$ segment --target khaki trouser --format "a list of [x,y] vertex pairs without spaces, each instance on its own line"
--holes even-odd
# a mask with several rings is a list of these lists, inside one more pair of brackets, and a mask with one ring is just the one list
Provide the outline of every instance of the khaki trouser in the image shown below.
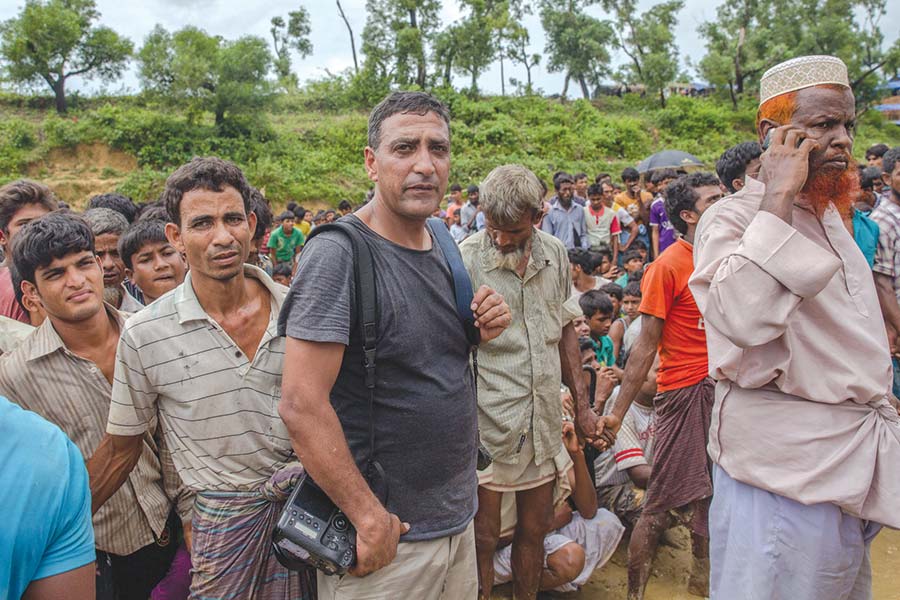
[[393,600],[397,599],[422,600],[467,600],[476,598],[478,588],[473,524],[470,523],[466,530],[460,534],[428,541],[403,543],[399,544],[396,558],[390,565],[363,578],[349,576],[327,576],[318,571],[318,600]]

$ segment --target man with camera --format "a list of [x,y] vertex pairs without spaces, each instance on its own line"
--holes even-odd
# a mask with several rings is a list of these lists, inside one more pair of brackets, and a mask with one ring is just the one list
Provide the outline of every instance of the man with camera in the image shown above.
[[[449,114],[445,106],[426,93],[396,91],[379,104],[370,115],[364,166],[375,185],[374,200],[341,221],[355,230],[371,251],[377,297],[378,332],[374,396],[370,404],[358,327],[353,247],[348,235],[328,230],[310,239],[299,260],[296,277],[279,319],[279,332],[287,336],[282,398],[279,409],[296,451],[307,472],[353,524],[357,533],[357,560],[348,577],[318,575],[319,599],[371,598],[462,599],[476,597],[475,552],[472,523],[476,507],[477,418],[469,345],[454,299],[454,286],[446,256],[426,224],[446,191],[450,162]],[[475,291],[472,308],[483,342],[497,337],[510,323],[509,311],[502,297],[485,287]],[[375,458],[384,472],[365,479],[365,463]]]

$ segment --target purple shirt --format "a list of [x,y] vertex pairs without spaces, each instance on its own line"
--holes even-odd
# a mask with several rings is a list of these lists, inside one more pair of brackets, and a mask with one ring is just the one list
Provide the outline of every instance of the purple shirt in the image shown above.
[[657,226],[659,230],[659,253],[661,253],[672,244],[676,241],[676,234],[666,212],[663,198],[659,197],[652,202],[650,209],[650,215],[649,219],[651,226]]

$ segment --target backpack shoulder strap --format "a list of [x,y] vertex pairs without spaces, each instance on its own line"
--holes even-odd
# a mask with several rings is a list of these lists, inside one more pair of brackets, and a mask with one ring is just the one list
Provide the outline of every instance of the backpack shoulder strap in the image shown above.
[[428,218],[427,224],[435,239],[439,245],[451,271],[457,312],[459,318],[465,330],[467,338],[471,346],[477,346],[480,340],[480,334],[478,328],[474,325],[475,319],[471,309],[472,300],[474,295],[470,278],[466,269],[458,246],[441,220],[436,218]]

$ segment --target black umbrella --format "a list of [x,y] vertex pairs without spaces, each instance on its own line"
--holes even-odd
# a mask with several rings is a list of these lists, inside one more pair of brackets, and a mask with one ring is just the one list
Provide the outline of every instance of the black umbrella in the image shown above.
[[698,158],[688,153],[677,150],[665,150],[650,156],[639,163],[636,169],[641,173],[646,173],[653,170],[668,168],[700,167],[705,165]]

